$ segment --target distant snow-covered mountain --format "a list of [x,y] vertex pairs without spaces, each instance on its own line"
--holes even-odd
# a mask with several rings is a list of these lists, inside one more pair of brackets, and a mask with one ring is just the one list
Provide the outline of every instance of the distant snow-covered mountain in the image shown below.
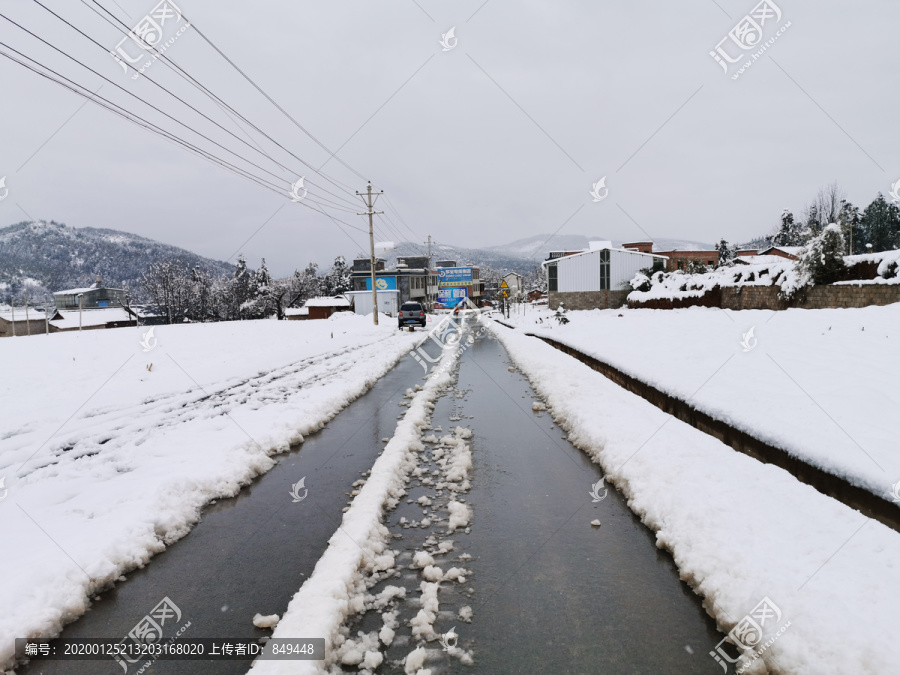
[[[471,265],[490,268],[502,272],[513,271],[525,274],[531,271],[548,257],[550,251],[566,250],[570,251],[588,249],[591,241],[612,241],[613,246],[620,246],[625,242],[598,236],[590,236],[570,234],[562,235],[541,234],[511,242],[503,245],[478,248],[471,248],[440,244],[432,244],[432,260],[454,260],[460,265]],[[714,248],[711,244],[682,239],[655,239],[654,244],[654,251],[686,250],[695,249],[710,250]],[[387,260],[389,264],[394,264],[399,256],[427,255],[426,246],[407,242],[396,243],[394,248],[381,256]]]
[[[590,241],[612,241],[613,245],[618,247],[627,242],[619,240],[611,240],[607,237],[599,236],[589,236],[572,234],[562,235],[542,234],[514,241],[505,245],[490,247],[486,250],[495,252],[499,254],[516,257],[533,258],[538,261],[546,260],[550,251],[565,250],[569,251],[587,249]],[[661,251],[693,249],[711,250],[713,246],[706,243],[687,240],[665,239],[655,239],[654,244],[654,250]]]
[[115,287],[129,286],[136,287],[138,279],[151,263],[164,259],[178,259],[191,266],[201,267],[217,273],[231,274],[234,268],[231,264],[202,257],[189,251],[126,232],[86,227],[73,228],[55,221],[20,222],[0,230],[0,301],[8,302],[13,298],[18,302],[22,302],[22,292],[27,285],[32,296],[38,301],[42,294],[91,284],[97,274],[101,275],[105,284]]

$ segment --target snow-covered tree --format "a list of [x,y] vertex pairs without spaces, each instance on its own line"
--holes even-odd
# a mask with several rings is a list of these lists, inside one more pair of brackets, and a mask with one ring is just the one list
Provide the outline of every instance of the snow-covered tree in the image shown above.
[[162,260],[150,264],[140,280],[141,287],[159,314],[164,317],[168,323],[175,323],[180,322],[189,315],[194,298],[190,272],[186,265],[180,260]]
[[829,284],[839,280],[845,267],[843,256],[845,249],[845,243],[839,224],[831,223],[820,234],[812,239],[807,246],[798,264],[805,279],[817,285]]
[[795,221],[793,213],[786,208],[782,214],[780,228],[772,238],[772,244],[775,246],[801,246],[805,244],[804,228],[802,224]]
[[887,202],[880,192],[874,201],[866,208],[860,219],[861,231],[860,242],[861,246],[860,252],[865,251],[865,244],[872,243],[872,252],[890,250],[900,247],[900,209],[894,204]]
[[351,270],[347,264],[343,256],[338,256],[334,261],[332,268],[322,279],[321,288],[323,295],[330,296],[335,296],[345,293],[351,289]]
[[228,307],[228,319],[243,319],[246,311],[247,303],[254,299],[253,276],[247,266],[245,257],[241,253],[238,258],[235,270],[231,280]]
[[736,248],[728,243],[723,237],[716,246],[719,256],[718,266],[730,266],[733,262],[736,256]]
[[829,224],[839,222],[841,204],[846,195],[836,182],[820,188],[815,198],[807,207],[805,223],[809,233],[808,237],[818,236]]
[[841,228],[842,233],[848,244],[847,253],[851,254],[864,251],[864,242],[861,242],[862,235],[861,220],[858,208],[844,198],[841,203],[838,222]]

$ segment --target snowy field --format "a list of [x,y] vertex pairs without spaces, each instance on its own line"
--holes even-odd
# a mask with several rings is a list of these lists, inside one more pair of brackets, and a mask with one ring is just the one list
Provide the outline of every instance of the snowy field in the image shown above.
[[3,403],[0,439],[0,534],[4,551],[0,561],[0,670],[11,665],[15,637],[51,636],[90,607],[90,597],[186,534],[197,521],[203,506],[213,499],[235,495],[243,485],[275,466],[272,457],[318,429],[389,370],[424,335],[399,332],[387,317],[377,329],[368,318],[339,313],[329,320],[301,322],[254,321],[155,327],[153,340],[140,344],[145,328],[122,328],[0,340]]
[[[900,534],[805,485],[779,468],[756,461],[672,417],[569,356],[521,332],[497,326],[494,331],[572,441],[603,467],[607,479],[628,498],[630,508],[656,533],[657,545],[671,551],[683,579],[704,599],[704,605],[723,631],[757,648],[736,663],[738,653],[732,644],[709,645],[710,659],[717,658],[727,672],[838,675],[894,672],[900,660],[900,643],[895,639],[896,609],[900,601]],[[762,391],[769,394],[765,409],[773,416],[780,405],[797,408],[760,427],[780,434],[788,430],[787,420],[811,437],[838,436],[818,419],[783,379],[767,382],[779,372],[768,368],[768,353],[782,360],[830,406],[847,387],[866,400],[853,405],[865,417],[853,425],[841,416],[855,434],[868,424],[884,434],[891,420],[885,419],[892,382],[873,367],[859,380],[848,376],[850,366],[836,358],[836,352],[852,343],[861,351],[849,365],[880,354],[874,344],[885,341],[896,310],[859,310],[777,317],[764,327],[765,312],[730,319],[720,311],[571,313],[572,324],[549,331],[624,367],[674,391],[692,393],[731,356],[737,364],[713,378],[724,410],[736,411],[741,397],[752,402]],[[759,323],[759,351],[735,354],[734,344],[753,322]],[[822,370],[835,369],[840,379],[829,387],[811,375],[820,358]],[[833,343],[816,331],[831,316]],[[757,643],[750,621],[757,621],[764,638]],[[855,335],[858,321],[866,323],[865,339]],[[720,400],[708,395],[702,400],[710,405]],[[757,368],[769,377],[754,377]]]
[[896,358],[900,332],[900,305],[851,309],[764,311],[733,311],[704,308],[672,310],[621,309],[567,312],[570,323],[560,326],[549,310],[527,309],[525,314],[511,315],[510,322],[573,347],[689,403],[702,411],[890,501],[892,488],[900,479],[900,452],[896,440],[900,432],[900,419],[895,412],[900,402],[896,384],[900,381],[900,361]]

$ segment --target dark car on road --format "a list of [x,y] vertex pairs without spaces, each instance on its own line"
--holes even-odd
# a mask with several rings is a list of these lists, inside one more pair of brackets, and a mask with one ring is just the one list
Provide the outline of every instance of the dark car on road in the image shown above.
[[421,303],[415,302],[407,302],[401,306],[398,317],[398,325],[400,329],[409,326],[419,325],[424,328],[427,320],[424,307]]

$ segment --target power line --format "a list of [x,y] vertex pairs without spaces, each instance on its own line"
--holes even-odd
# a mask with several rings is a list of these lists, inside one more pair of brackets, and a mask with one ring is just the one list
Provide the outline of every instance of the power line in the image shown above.
[[[30,35],[83,67],[109,83],[181,125],[230,153],[238,157],[259,169],[280,180],[284,179],[233,151],[170,115],[159,108],[119,85],[79,60],[56,47],[31,31],[5,16],[0,14],[5,19]],[[238,136],[150,77],[146,79],[238,141],[256,152],[261,154],[275,163],[284,170],[290,171],[287,167],[273,159]],[[45,6],[38,0],[33,1],[58,19],[90,41],[104,52],[108,53],[107,49],[101,44],[68,21]],[[320,197],[326,201],[331,201],[326,198]],[[329,193],[336,197],[341,198],[336,195]],[[305,165],[312,167],[304,162]]]
[[[175,61],[150,45],[149,49],[169,68],[183,79],[202,92],[209,98],[235,115],[248,125],[295,159],[350,196],[355,196],[344,184],[318,169],[295,154],[273,138],[235,109],[184,69]],[[130,30],[126,24],[95,0],[91,0],[113,19],[105,16],[93,7],[87,4],[86,0],[81,0],[82,3],[121,33],[128,35]],[[351,205],[355,205],[354,201],[342,197],[320,187],[325,192]],[[148,80],[157,84],[151,77],[145,76]],[[280,165],[276,160],[266,155],[270,160]]]
[[[133,123],[180,145],[214,163],[284,197],[284,191],[277,186],[183,139],[100,95],[95,93],[27,55],[0,41],[1,46],[36,64],[55,76],[54,77],[0,50],[0,55],[51,81],[77,94]],[[361,229],[326,213],[320,204],[314,200],[303,200],[298,203],[312,210],[323,213],[336,223],[340,223],[357,231],[365,232]],[[306,202],[308,201],[320,207],[318,209]]]
[[190,22],[200,36],[255,88],[281,112],[286,117],[305,134],[315,142],[332,157],[360,178],[365,180],[364,176],[335,154],[296,120],[273,99],[251,78],[230,59],[192,22]]

